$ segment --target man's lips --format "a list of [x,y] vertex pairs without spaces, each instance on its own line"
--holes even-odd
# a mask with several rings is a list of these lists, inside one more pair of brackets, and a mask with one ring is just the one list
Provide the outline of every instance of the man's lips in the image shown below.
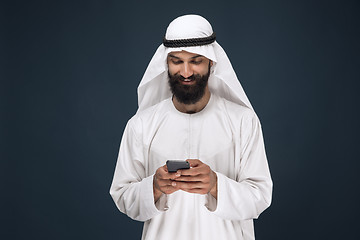
[[184,85],[190,85],[195,84],[196,81],[189,79],[185,79],[181,80],[181,83]]

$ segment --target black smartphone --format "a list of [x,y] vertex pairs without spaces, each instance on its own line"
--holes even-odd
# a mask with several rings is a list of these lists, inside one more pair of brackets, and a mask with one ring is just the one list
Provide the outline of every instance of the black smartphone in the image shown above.
[[184,160],[167,160],[166,164],[168,169],[168,172],[175,172],[180,169],[189,169],[190,167],[190,166],[189,162],[188,162]]

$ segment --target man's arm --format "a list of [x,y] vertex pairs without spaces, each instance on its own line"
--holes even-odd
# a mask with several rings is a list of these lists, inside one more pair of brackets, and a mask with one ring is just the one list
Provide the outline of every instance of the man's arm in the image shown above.
[[110,193],[115,203],[119,210],[135,220],[141,221],[145,221],[155,216],[161,212],[154,204],[153,181],[153,175],[146,176],[144,165],[145,157],[143,153],[143,146],[141,142],[141,130],[135,128],[135,126],[142,126],[138,121],[135,125],[132,118],[128,123],[125,129],[121,143],[117,162],[112,184],[110,189]]
[[218,172],[216,173],[207,165],[198,160],[188,160],[191,164],[191,169],[185,170],[181,170],[181,177],[176,178],[176,184],[180,189],[190,193],[206,194],[209,193],[207,197],[207,206],[210,211],[222,218],[233,220],[243,220],[257,218],[259,214],[269,206],[271,201],[272,187],[272,183],[265,153],[260,123],[255,115],[252,117],[243,120],[243,132],[241,138],[243,140],[240,169],[237,179],[232,179]]
[[241,143],[240,166],[236,175],[236,179],[232,179],[217,171],[218,186],[218,197],[216,203],[209,210],[221,218],[233,220],[244,220],[257,218],[266,208],[270,206],[272,194],[272,182],[266,156],[260,122],[255,114],[248,115],[242,120],[241,125],[240,137]]

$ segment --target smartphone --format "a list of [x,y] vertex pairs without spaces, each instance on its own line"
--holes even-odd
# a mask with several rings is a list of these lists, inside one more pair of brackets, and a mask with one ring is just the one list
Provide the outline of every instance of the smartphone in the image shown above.
[[168,169],[168,172],[175,172],[180,169],[189,169],[190,167],[190,166],[189,162],[188,162],[184,160],[167,160],[166,164]]

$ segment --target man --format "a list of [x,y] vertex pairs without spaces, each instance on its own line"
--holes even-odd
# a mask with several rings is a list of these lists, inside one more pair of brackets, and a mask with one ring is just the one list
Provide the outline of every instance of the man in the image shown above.
[[[110,192],[118,208],[134,220],[145,221],[142,239],[254,239],[253,220],[271,204],[272,184],[264,148],[260,123],[249,102],[224,51],[216,41],[212,28],[206,19],[196,15],[185,15],[172,21],[168,27],[162,45],[158,48],[149,65],[138,88],[139,110],[129,121],[123,135],[113,181]],[[165,161],[174,160],[187,160],[190,164],[190,169],[185,169],[172,173],[168,171]]]

